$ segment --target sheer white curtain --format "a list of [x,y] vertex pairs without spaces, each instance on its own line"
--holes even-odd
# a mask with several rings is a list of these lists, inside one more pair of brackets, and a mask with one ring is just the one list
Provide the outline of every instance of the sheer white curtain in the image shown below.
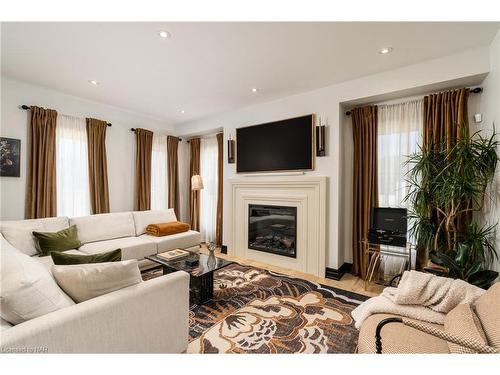
[[408,187],[406,182],[407,174],[409,167],[405,165],[407,156],[417,151],[417,147],[421,139],[423,123],[423,100],[416,100],[412,101],[388,105],[383,105],[378,107],[378,175],[379,207],[407,207],[404,198],[408,192]]
[[90,201],[89,186],[88,163],[88,153],[86,127],[86,122],[84,118],[80,118],[58,114],[56,126],[56,170],[57,192],[57,212],[58,216],[68,216],[70,217],[90,215]]
[[205,188],[201,190],[200,209],[200,223],[201,241],[207,243],[215,240],[216,232],[217,195],[218,156],[218,148],[216,137],[201,138],[200,163],[201,174]]
[[166,210],[168,206],[167,159],[167,136],[162,135],[158,135],[154,133],[153,136],[151,170],[151,209],[156,210]]

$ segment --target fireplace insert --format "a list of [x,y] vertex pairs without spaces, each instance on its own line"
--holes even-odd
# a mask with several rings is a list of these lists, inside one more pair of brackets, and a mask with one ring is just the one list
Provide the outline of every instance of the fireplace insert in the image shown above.
[[249,204],[248,239],[248,248],[250,249],[296,258],[296,230],[297,208],[295,207],[264,205],[259,205]]

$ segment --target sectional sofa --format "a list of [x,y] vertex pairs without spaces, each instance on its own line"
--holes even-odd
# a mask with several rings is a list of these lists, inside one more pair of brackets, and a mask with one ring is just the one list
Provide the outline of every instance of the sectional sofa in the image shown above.
[[33,311],[34,316],[14,325],[0,318],[0,352],[9,353],[30,352],[73,353],[178,353],[186,351],[188,340],[189,288],[189,275],[184,272],[176,272],[120,289],[76,304],[72,301],[66,306],[44,314],[35,314],[41,294],[47,295],[47,288],[57,288],[51,273],[52,263],[51,257],[38,257],[32,231],[56,232],[76,224],[82,247],[67,252],[75,254],[94,254],[121,248],[123,260],[137,259],[141,269],[153,266],[143,257],[176,248],[183,248],[198,251],[200,241],[200,233],[193,231],[162,237],[155,237],[144,234],[147,224],[176,221],[174,210],[103,214],[76,218],[64,217],[30,220],[0,222],[0,249],[2,285],[6,284],[1,297],[9,290],[9,304],[24,305],[23,310]]
[[32,235],[32,231],[55,232],[67,228],[72,225],[77,225],[78,237],[83,245],[77,249],[69,250],[68,253],[85,255],[101,253],[117,249],[122,249],[122,260],[137,259],[142,270],[155,265],[150,261],[143,258],[146,256],[178,248],[186,249],[198,252],[200,243],[200,233],[192,230],[182,233],[161,237],[156,237],[146,234],[146,226],[153,223],[163,223],[177,220],[174,209],[167,210],[157,210],[126,212],[93,215],[73,218],[64,217],[0,222],[0,231],[6,240],[13,246],[27,255],[35,257],[49,269],[53,264],[50,256],[38,257],[35,240]]

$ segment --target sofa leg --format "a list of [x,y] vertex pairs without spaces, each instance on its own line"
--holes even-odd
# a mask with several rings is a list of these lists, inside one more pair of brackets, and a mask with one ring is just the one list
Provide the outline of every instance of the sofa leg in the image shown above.
[[376,353],[378,354],[382,354],[381,330],[386,324],[391,323],[403,323],[402,318],[392,317],[391,318],[387,318],[380,321],[377,326],[376,328],[375,337],[375,341]]

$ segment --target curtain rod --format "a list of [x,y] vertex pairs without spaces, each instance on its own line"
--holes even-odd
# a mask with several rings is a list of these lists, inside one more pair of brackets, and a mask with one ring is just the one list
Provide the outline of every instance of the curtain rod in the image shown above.
[[188,143],[190,143],[190,139],[200,138],[201,139],[206,139],[211,137],[215,137],[218,134],[223,134],[223,131],[219,131],[215,133],[206,134],[199,136],[194,136],[186,141]]
[[[135,133],[136,129],[137,128],[132,128],[129,130]],[[180,138],[177,139],[180,141],[182,141],[182,139]]]
[[[478,87],[474,88],[469,88],[471,94],[472,93],[477,94],[477,93],[481,93],[483,90],[483,88],[481,87]],[[351,115],[351,111],[349,111],[345,112],[346,117]]]
[[[25,105],[20,105],[20,109],[27,110],[31,110],[31,106]],[[112,126],[112,123],[107,123],[107,126],[110,127]]]

